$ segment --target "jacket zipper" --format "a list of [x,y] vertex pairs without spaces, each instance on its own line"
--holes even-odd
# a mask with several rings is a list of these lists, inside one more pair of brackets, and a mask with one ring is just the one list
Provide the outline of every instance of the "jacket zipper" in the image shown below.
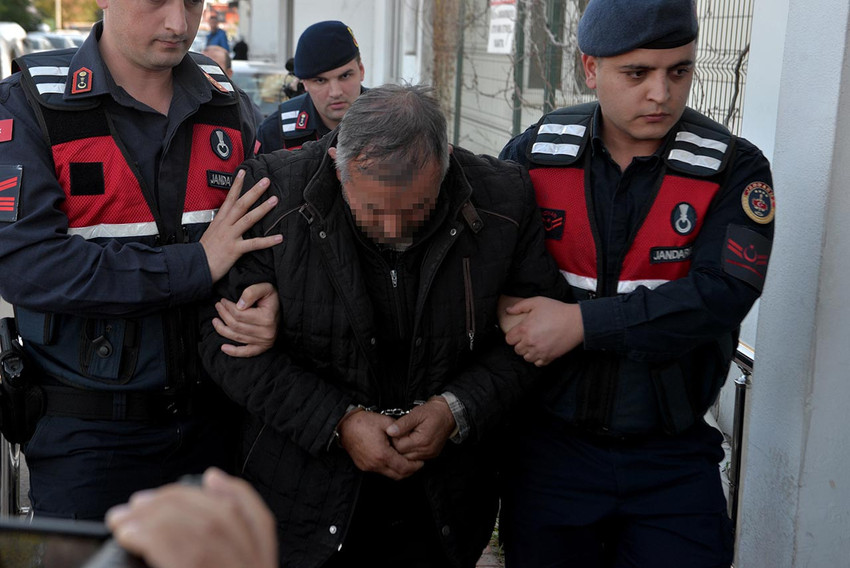
[[470,257],[464,257],[463,262],[463,269],[465,296],[466,318],[466,331],[469,343],[469,350],[473,352],[476,328],[475,317],[474,297],[471,277],[470,264]]

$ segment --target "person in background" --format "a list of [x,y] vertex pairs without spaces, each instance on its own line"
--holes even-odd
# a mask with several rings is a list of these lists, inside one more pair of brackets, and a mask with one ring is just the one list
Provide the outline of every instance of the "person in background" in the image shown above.
[[[234,458],[235,410],[203,371],[197,353],[197,305],[211,295],[213,285],[244,252],[280,243],[280,237],[243,239],[242,234],[273,206],[275,199],[248,211],[269,183],[261,180],[240,197],[242,176],[233,174],[240,163],[254,154],[256,125],[250,101],[220,74],[214,80],[202,67],[218,68],[201,54],[186,54],[199,26],[203,5],[177,0],[97,0],[104,14],[79,50],[32,53],[17,60],[21,71],[0,83],[0,161],[4,206],[0,211],[0,295],[14,305],[18,330],[26,352],[29,378],[44,398],[26,411],[35,418],[23,448],[30,474],[30,497],[35,515],[100,520],[110,506],[126,501],[130,494],[215,465],[230,467]],[[223,334],[247,344],[228,353],[250,356],[274,342],[277,295],[264,295],[261,286],[246,290],[239,305],[228,302],[230,327],[218,326]]]
[[206,47],[215,46],[219,46],[230,52],[230,47],[229,42],[225,30],[219,27],[221,21],[221,17],[217,13],[213,12],[209,17],[208,21],[210,29],[206,41]]
[[[211,46],[204,49],[201,53],[214,61],[222,70],[228,79],[232,79],[233,75],[232,60],[229,52],[220,46]],[[263,114],[257,103],[252,100],[252,107],[254,114],[254,119],[256,124],[260,124],[264,118]],[[216,76],[216,70],[210,69],[207,71],[215,80]],[[234,82],[234,87],[237,88]]]
[[233,46],[233,60],[248,60],[249,47],[247,43],[244,38],[240,37],[237,42]]
[[357,42],[351,29],[340,21],[325,21],[310,25],[299,38],[294,59],[294,73],[300,80],[307,93],[283,102],[276,113],[271,113],[259,127],[260,154],[282,149],[297,149],[309,140],[317,140],[338,126],[339,122],[353,102],[365,89],[361,86],[365,73]]
[[694,75],[698,24],[693,0],[591,0],[577,28],[587,85],[596,91],[597,102],[556,110],[507,144],[500,157],[527,164],[547,228],[547,243],[579,303],[563,303],[544,298],[525,298],[506,310],[507,342],[528,361],[549,368],[541,388],[516,426],[514,440],[506,449],[501,532],[508,568],[538,568],[542,566],[690,568],[729,567],[733,556],[733,538],[717,463],[723,459],[722,434],[703,420],[725,380],[736,348],[738,328],[764,286],[774,227],[775,204],[769,163],[757,147],[686,106]]
[[228,78],[232,78],[233,74],[231,54],[224,48],[217,45],[213,45],[205,48],[202,52],[202,54],[207,56],[218,64]]
[[287,71],[282,88],[284,93],[289,100],[305,93],[306,92],[303,84],[300,80],[294,73],[294,58],[291,58],[286,61],[285,67]]

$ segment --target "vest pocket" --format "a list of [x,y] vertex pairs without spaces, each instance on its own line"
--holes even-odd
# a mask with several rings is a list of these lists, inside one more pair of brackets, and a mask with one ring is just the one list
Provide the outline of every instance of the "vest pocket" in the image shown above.
[[133,377],[139,354],[139,327],[136,321],[121,319],[86,319],[81,330],[79,350],[81,373],[86,377],[93,380],[113,384],[126,384]]

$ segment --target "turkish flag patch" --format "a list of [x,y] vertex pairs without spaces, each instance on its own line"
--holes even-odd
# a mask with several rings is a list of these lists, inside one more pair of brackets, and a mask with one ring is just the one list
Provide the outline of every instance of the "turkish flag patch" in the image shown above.
[[18,165],[0,165],[0,222],[13,222],[17,220],[20,192],[22,172],[22,166]]
[[12,140],[13,128],[13,119],[7,119],[5,120],[0,120],[0,142],[6,142]]
[[727,230],[725,246],[723,252],[722,262],[724,272],[751,285],[760,292],[762,291],[772,245],[771,241],[759,233],[746,227],[737,225],[730,225]]

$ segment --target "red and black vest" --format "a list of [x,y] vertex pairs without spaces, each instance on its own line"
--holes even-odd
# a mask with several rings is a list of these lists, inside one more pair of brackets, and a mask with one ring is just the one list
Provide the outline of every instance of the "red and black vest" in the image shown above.
[[[657,182],[650,202],[644,207],[624,251],[607,251],[619,257],[618,275],[609,281],[601,281],[605,273],[599,239],[594,229],[594,209],[589,177],[591,126],[597,103],[593,103],[562,109],[544,116],[526,150],[530,174],[544,221],[547,247],[579,299],[627,294],[642,286],[651,289],[688,275],[694,245],[715,197],[719,194],[734,147],[734,137],[722,127],[687,108],[665,150],[664,173]],[[613,354],[577,350],[565,357],[557,413],[570,422],[598,433],[629,435],[660,431],[676,432],[688,427],[707,410],[722,385],[731,355],[732,339],[725,337],[718,340],[724,355],[713,362],[716,346],[698,347],[683,360],[654,364],[631,361]],[[694,376],[692,361],[705,356],[705,376]]]
[[[236,168],[251,154],[254,132],[242,132],[241,104],[232,86],[212,60],[198,54],[191,54],[209,81],[221,94],[202,106],[179,127],[162,162],[175,176],[160,175],[158,192],[174,199],[171,214],[161,213],[153,188],[148,187],[127,148],[130,141],[123,141],[117,133],[106,97],[65,97],[65,93],[85,89],[91,73],[87,68],[68,69],[76,49],[26,55],[17,61],[22,73],[22,84],[50,146],[57,179],[65,194],[60,206],[68,217],[68,233],[102,245],[115,240],[154,246],[198,241],[227,195]],[[192,304],[172,309],[163,309],[144,316],[129,318],[44,313],[16,307],[17,324],[28,352],[47,376],[85,389],[150,391],[196,383],[201,369],[196,352],[197,318]]]
[[632,292],[640,285],[652,289],[666,282],[683,277],[689,272],[692,246],[698,235],[710,206],[720,187],[719,181],[732,149],[732,137],[726,132],[710,130],[704,118],[699,125],[686,122],[691,112],[684,116],[672,146],[665,157],[666,173],[657,185],[651,206],[646,208],[621,263],[618,281],[604,286],[598,279],[600,261],[596,239],[591,227],[592,202],[586,165],[590,152],[586,152],[593,106],[584,105],[548,114],[538,125],[537,135],[528,148],[529,169],[547,232],[547,247],[558,263],[565,277],[572,286],[599,295],[609,295]]
[[[71,53],[49,52],[29,55],[18,60],[23,73],[22,83],[28,88],[30,99],[41,115],[44,132],[51,146],[57,179],[65,192],[65,200],[61,206],[68,216],[70,234],[77,234],[86,239],[121,238],[148,240],[143,237],[158,237],[159,242],[197,241],[186,235],[204,229],[224,199],[235,169],[247,157],[251,142],[242,138],[239,101],[233,95],[221,102],[205,105],[191,118],[191,140],[179,140],[188,147],[183,150],[171,148],[169,154],[184,162],[174,169],[181,172],[181,178],[172,180],[173,185],[167,189],[183,196],[183,211],[181,219],[161,219],[151,188],[147,188],[124,142],[117,135],[109,113],[97,100],[85,99],[72,103],[63,98],[66,80],[77,80],[81,70],[68,70]],[[233,92],[233,87],[220,72],[213,80],[222,92]],[[218,69],[210,59],[192,53],[203,69]],[[183,235],[176,234],[181,227]]]

